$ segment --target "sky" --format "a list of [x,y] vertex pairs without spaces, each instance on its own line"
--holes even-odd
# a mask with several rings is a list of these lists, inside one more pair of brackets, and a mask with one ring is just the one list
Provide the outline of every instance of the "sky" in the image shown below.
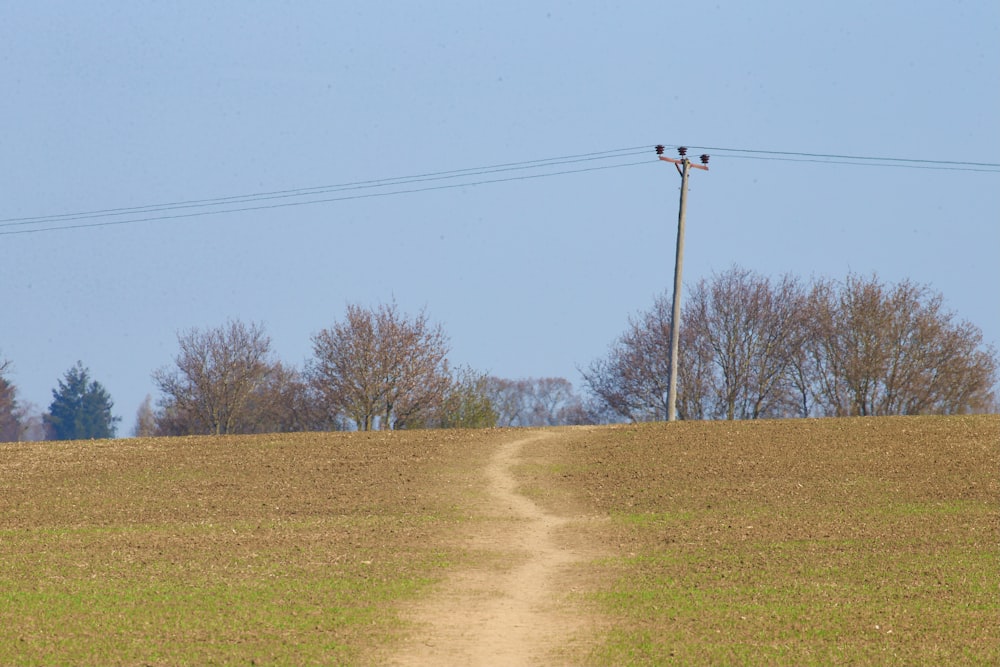
[[[347,303],[374,306],[394,300],[405,314],[423,310],[450,335],[452,362],[502,377],[564,377],[583,390],[579,370],[604,355],[632,317],[672,286],[680,180],[673,166],[656,160],[653,145],[689,146],[712,155],[709,172],[693,171],[688,198],[683,280],[687,286],[737,265],[763,274],[842,279],[852,272],[929,285],[959,317],[980,327],[987,342],[1000,346],[1000,29],[1000,2],[984,1],[692,2],[457,2],[87,2],[35,0],[0,5],[0,358],[9,359],[20,399],[46,410],[57,382],[79,360],[110,393],[126,436],[146,395],[158,396],[150,374],[173,363],[179,332],[218,327],[232,319],[263,324],[278,359],[300,367],[312,356],[311,336],[343,318]],[[229,213],[205,204],[155,211],[140,208],[277,192],[268,199],[230,200]],[[50,217],[132,207],[122,216]],[[326,192],[306,189],[363,182],[378,186]],[[439,180],[392,180],[461,170]],[[791,154],[895,158],[888,162]]]

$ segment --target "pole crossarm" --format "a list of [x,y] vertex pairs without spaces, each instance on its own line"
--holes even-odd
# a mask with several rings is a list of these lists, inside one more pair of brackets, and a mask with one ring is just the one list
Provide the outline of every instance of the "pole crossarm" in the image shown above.
[[684,164],[684,162],[688,162],[691,167],[708,171],[709,169],[708,165],[696,164],[692,162],[686,158],[680,159],[675,159],[662,155],[657,157],[661,160],[672,163],[679,166]]

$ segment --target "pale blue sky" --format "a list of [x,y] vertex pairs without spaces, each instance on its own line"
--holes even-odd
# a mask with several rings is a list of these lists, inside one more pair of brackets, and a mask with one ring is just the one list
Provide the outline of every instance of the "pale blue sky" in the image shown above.
[[[671,281],[679,177],[651,151],[658,144],[1000,163],[1000,3],[994,2],[449,2],[32,2],[0,4],[0,233],[42,227],[8,224],[11,219],[277,191],[637,147],[649,152],[617,160],[634,166],[519,181],[257,211],[70,230],[0,235],[0,355],[11,360],[22,399],[47,409],[55,382],[79,359],[111,393],[126,434],[146,393],[156,394],[149,373],[172,362],[178,330],[219,326],[229,318],[263,322],[282,361],[300,366],[311,353],[310,335],[340,319],[348,302],[372,305],[395,298],[411,314],[423,307],[452,337],[452,361],[506,377],[564,376],[581,389],[577,370],[604,354],[631,314],[646,308]],[[767,274],[842,278],[850,271],[929,284],[993,343],[1000,343],[1000,173],[746,159],[716,150],[708,173],[695,172],[689,200],[685,279],[688,284],[736,264]]]

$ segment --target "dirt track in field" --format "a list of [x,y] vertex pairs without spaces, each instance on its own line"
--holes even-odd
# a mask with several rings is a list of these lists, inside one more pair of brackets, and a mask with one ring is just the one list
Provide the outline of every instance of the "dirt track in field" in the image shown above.
[[541,433],[501,444],[484,472],[488,493],[482,509],[492,520],[482,522],[480,531],[469,538],[473,547],[509,553],[506,565],[491,562],[479,568],[458,572],[446,581],[440,591],[405,614],[419,628],[410,641],[403,645],[391,663],[403,667],[422,665],[512,666],[560,664],[560,652],[585,626],[586,620],[572,605],[567,596],[565,567],[583,558],[580,553],[559,543],[556,532],[571,520],[545,511],[520,492],[511,470],[521,461],[522,448],[534,439],[552,437],[552,433]]

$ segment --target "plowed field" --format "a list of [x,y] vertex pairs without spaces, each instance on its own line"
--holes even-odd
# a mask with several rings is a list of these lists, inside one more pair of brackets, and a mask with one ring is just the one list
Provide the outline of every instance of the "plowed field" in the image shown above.
[[662,424],[568,429],[317,434],[0,444],[0,664],[838,664],[1000,664],[1000,416]]

